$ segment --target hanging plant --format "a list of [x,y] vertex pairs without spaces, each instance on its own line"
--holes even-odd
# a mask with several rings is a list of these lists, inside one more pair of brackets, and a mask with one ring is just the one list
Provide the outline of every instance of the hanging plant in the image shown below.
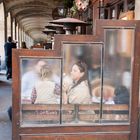
[[72,8],[71,6],[70,12],[72,17],[75,16],[78,11],[78,9],[74,1]]
[[68,13],[72,18],[75,14],[76,16],[76,13],[81,12],[81,13],[87,10],[88,6],[89,6],[90,0],[64,0],[64,7],[68,9],[69,10]]
[[82,12],[86,11],[89,5],[90,1],[91,0],[75,0],[75,4],[77,8],[78,11]]
[[71,8],[73,5],[74,0],[64,0],[64,6],[67,8]]
[[73,3],[73,5],[71,9],[70,8],[72,15],[73,16],[77,14],[75,13],[81,13],[85,12],[88,8],[88,7],[90,4],[90,0],[74,0]]

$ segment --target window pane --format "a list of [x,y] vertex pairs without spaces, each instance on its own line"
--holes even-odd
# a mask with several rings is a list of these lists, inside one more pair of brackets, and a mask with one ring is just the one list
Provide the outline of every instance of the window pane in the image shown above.
[[[103,78],[103,93],[102,91],[103,98],[103,102],[102,121],[105,122],[129,122],[129,117],[130,109],[129,111],[130,106],[131,88],[131,70],[132,70],[131,66],[131,62],[133,50],[134,44],[134,29],[105,29],[105,48],[104,53],[105,51],[104,60],[104,65],[103,69],[104,73]],[[110,79],[110,83],[107,82],[106,79]]]
[[60,124],[60,111],[61,81],[61,59],[55,58],[40,59],[36,58],[22,58],[20,63],[21,67],[21,122],[20,120],[21,124],[22,127],[27,126],[43,126],[53,124]]
[[63,96],[62,101],[63,105],[62,106],[62,123],[69,124],[79,124],[77,125],[89,124],[99,122],[100,103],[101,99],[100,97],[95,100],[94,87],[95,89],[97,85],[99,86],[101,81],[102,73],[102,51],[103,45],[100,43],[69,43],[64,43],[63,46],[63,55],[64,61],[63,66],[62,95]]

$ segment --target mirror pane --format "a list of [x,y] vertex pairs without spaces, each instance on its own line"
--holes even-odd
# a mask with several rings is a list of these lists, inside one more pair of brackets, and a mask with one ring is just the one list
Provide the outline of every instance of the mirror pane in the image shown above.
[[[106,29],[104,30],[105,36],[105,44],[104,57],[104,61],[103,72],[104,70],[103,77],[103,90],[102,95],[103,99],[102,122],[129,122],[130,116],[129,118],[130,109],[129,111],[130,106],[131,88],[131,84],[132,78],[131,80],[132,68],[131,63],[132,59],[132,55],[134,46],[134,34],[135,30],[133,29],[127,29],[122,28],[124,29]],[[108,79],[109,81],[106,80]]]
[[44,126],[50,124],[60,124],[60,106],[61,86],[61,59],[59,58],[48,58],[44,59],[40,58],[21,58],[20,64],[21,72],[21,107],[20,124],[22,127],[33,126]]
[[63,43],[62,53],[64,58],[63,63],[63,68],[62,89],[62,119],[62,123],[75,124],[89,124],[99,122],[100,103],[101,99],[100,97],[96,97],[96,94],[94,89],[101,84],[102,70],[102,52],[103,44],[101,43]]

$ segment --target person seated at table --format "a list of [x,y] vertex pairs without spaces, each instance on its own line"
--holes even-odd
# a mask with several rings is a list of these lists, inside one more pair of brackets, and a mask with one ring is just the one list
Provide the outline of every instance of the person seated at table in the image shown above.
[[26,42],[24,40],[21,44],[21,49],[28,49],[26,45]]
[[46,65],[44,66],[40,69],[40,79],[35,85],[32,92],[32,103],[35,104],[58,104],[57,99],[57,97],[55,93],[56,87],[58,88],[55,83],[51,78],[53,74],[52,75],[52,70]]
[[[114,87],[112,85],[108,84],[104,84],[102,88],[102,95],[103,99],[102,100],[104,104],[115,104],[114,99]],[[95,103],[101,103],[101,83],[100,85],[101,80],[99,78],[98,84],[96,86],[91,84],[92,99],[92,102]]]
[[71,72],[72,84],[67,91],[66,96],[67,94],[67,102],[71,104],[91,104],[91,99],[90,90],[88,82],[88,78],[87,67],[86,63],[81,61],[79,61],[75,63],[72,67]]

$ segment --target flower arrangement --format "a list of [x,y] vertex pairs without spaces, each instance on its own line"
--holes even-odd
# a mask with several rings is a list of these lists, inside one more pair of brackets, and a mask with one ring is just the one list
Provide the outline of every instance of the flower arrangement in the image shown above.
[[80,12],[81,13],[87,10],[88,6],[89,6],[90,0],[64,0],[64,5],[67,9],[68,8],[69,11],[68,11],[71,17],[73,17],[76,13]]

